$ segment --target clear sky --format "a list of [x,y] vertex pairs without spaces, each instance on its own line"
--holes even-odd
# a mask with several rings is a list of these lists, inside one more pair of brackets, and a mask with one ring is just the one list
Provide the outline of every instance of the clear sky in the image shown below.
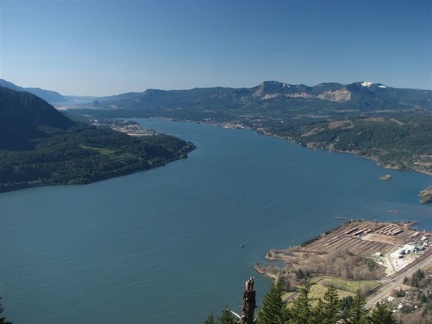
[[109,95],[152,88],[161,89],[184,89],[219,86],[234,87],[253,87],[266,80],[274,80],[294,84],[302,83],[310,86],[325,82],[351,83],[357,81],[372,81],[395,87],[432,89],[432,0],[264,0],[260,1],[224,0],[0,0],[0,77],[21,86],[36,87],[57,91],[65,95]]

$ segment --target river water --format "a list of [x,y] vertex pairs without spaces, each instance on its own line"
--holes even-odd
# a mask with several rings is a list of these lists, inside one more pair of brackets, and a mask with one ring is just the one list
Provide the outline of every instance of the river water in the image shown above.
[[[309,150],[286,141],[259,135],[251,131],[219,128],[208,125],[141,119],[142,126],[171,134],[193,142],[198,147],[187,158],[150,171],[80,186],[58,186],[30,189],[0,194],[0,294],[6,317],[16,323],[202,323],[212,310],[217,316],[226,304],[239,311],[245,281],[251,276],[255,277],[258,307],[271,284],[270,280],[255,273],[253,267],[256,262],[264,263],[266,250],[299,244],[341,223],[336,218],[400,221],[417,220],[419,229],[432,230],[431,206],[419,204],[417,194],[431,183],[431,177],[420,173],[385,170],[371,161],[348,155]],[[384,174],[393,175],[392,181],[378,180]]]

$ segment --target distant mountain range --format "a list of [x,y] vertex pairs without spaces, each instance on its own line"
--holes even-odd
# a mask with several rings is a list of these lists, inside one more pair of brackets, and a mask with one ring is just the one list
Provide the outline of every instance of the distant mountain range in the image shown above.
[[36,95],[50,103],[65,103],[69,101],[88,102],[96,100],[113,104],[118,103],[125,109],[129,110],[135,108],[173,106],[181,107],[184,105],[197,107],[201,106],[245,108],[249,106],[262,107],[278,106],[278,104],[304,106],[310,106],[311,102],[318,106],[329,105],[335,108],[335,103],[341,103],[343,107],[358,110],[365,110],[382,108],[386,109],[415,108],[430,108],[432,104],[432,90],[392,88],[379,83],[367,81],[351,83],[346,85],[338,83],[322,83],[315,86],[308,86],[301,84],[289,84],[276,81],[265,81],[260,85],[250,88],[232,88],[224,87],[196,88],[188,90],[167,90],[149,89],[142,92],[131,92],[113,96],[97,97],[66,96],[54,91],[42,89],[36,87],[26,88],[16,85],[0,78],[0,85],[16,91],[26,91]]
[[29,92],[41,98],[50,103],[66,102],[68,101],[64,96],[57,92],[49,90],[46,90],[38,88],[23,88],[3,79],[0,79],[0,86],[1,86],[17,91],[24,91]]
[[279,110],[283,113],[288,110],[307,109],[311,108],[315,111],[319,109],[351,109],[357,111],[363,111],[381,109],[430,108],[432,103],[432,91],[428,90],[391,88],[379,83],[367,82],[358,82],[345,85],[337,83],[323,83],[312,87],[304,85],[295,85],[272,81],[266,81],[256,87],[248,88],[226,88],[222,87],[206,88],[198,88],[187,90],[173,90],[167,91],[150,89],[140,93],[128,93],[100,99],[113,107],[129,110],[142,109],[156,107],[163,109],[217,108],[246,109],[262,109]]

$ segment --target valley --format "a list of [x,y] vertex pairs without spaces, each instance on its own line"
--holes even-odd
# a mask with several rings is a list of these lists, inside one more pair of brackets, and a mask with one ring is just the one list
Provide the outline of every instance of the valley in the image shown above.
[[141,93],[129,93],[116,96],[98,98],[97,103],[76,105],[66,112],[72,116],[88,115],[98,119],[105,118],[159,117],[174,120],[206,123],[226,127],[251,129],[258,133],[286,139],[310,148],[350,153],[360,157],[372,159],[386,168],[417,171],[432,175],[432,152],[429,147],[432,140],[432,119],[431,115],[432,91],[415,89],[398,89],[371,82],[359,82],[346,85],[335,83],[325,83],[312,87],[301,85],[294,85],[273,81],[267,81],[253,88],[199,88],[188,90],[176,90],[166,91],[149,89]]

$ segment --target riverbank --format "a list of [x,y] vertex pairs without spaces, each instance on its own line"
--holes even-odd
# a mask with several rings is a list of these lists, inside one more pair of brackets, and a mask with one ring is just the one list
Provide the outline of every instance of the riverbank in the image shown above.
[[[203,121],[206,123],[215,126],[224,128],[241,129],[246,129],[254,131],[258,134],[263,135],[269,136],[289,141],[308,148],[314,150],[320,149],[324,149],[330,152],[352,154],[359,158],[363,158],[372,160],[376,162],[376,164],[386,169],[411,171],[418,172],[432,176],[432,163],[415,163],[408,168],[404,168],[396,163],[390,164],[391,163],[384,164],[380,163],[378,156],[370,155],[361,155],[359,150],[354,149],[352,150],[336,150],[332,144],[329,144],[324,147],[318,146],[317,143],[311,142],[305,143],[307,144],[302,144],[294,138],[281,135],[270,131],[264,127],[253,127],[246,125],[240,121],[236,122],[226,122],[222,123]],[[196,122],[191,120],[183,120],[186,122]],[[169,120],[176,120],[167,118]]]

